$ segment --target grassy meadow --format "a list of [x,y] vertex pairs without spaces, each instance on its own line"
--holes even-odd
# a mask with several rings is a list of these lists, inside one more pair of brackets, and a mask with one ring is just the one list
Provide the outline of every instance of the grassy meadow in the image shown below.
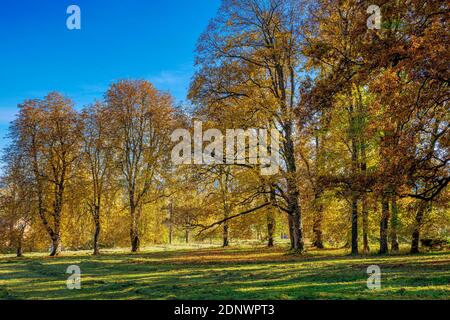
[[[393,299],[397,300],[408,299],[445,300],[450,299],[450,251],[424,253],[419,255],[349,256],[346,251],[335,249],[318,251],[312,250],[301,256],[289,254],[283,246],[270,249],[262,247],[254,248],[244,246],[225,249],[214,247],[148,247],[138,254],[129,254],[125,250],[103,251],[102,256],[94,257],[88,252],[66,252],[56,258],[51,258],[35,253],[19,259],[9,255],[0,255],[0,299],[67,299],[71,300],[112,299],[126,300],[143,299],[162,300],[190,299],[194,300],[273,299],[291,300],[318,299]],[[378,265],[382,272],[381,289],[374,291],[367,288],[367,268],[371,265]],[[82,273],[80,290],[67,290],[66,281],[70,275],[65,272],[70,265],[79,265]]]

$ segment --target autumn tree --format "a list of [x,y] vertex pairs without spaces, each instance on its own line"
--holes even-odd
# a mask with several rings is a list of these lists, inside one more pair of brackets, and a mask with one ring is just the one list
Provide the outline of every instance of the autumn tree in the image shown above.
[[[281,153],[283,160],[283,181],[277,185],[286,189],[279,192],[286,200],[286,211],[292,223],[293,249],[302,253],[304,246],[301,219],[301,207],[299,201],[299,191],[297,183],[297,161],[295,149],[295,122],[293,113],[297,100],[297,87],[301,60],[299,55],[300,9],[298,1],[225,0],[222,5],[216,18],[212,20],[207,30],[201,37],[198,48],[198,60],[199,69],[192,86],[191,97],[210,96],[209,100],[219,100],[230,106],[240,99],[248,98],[248,102],[254,102],[256,110],[278,129],[282,137]],[[249,96],[250,91],[255,96]]]
[[130,236],[132,252],[137,252],[140,246],[139,223],[144,205],[150,201],[152,192],[157,192],[164,178],[164,172],[170,162],[170,138],[172,127],[172,116],[173,110],[171,97],[167,94],[158,91],[149,82],[141,80],[134,81],[124,80],[112,85],[106,94],[107,102],[107,108],[114,135],[115,158],[122,174],[124,190],[127,196],[130,215]]
[[14,122],[11,129],[11,133],[14,140],[14,146],[20,151],[27,169],[32,175],[33,179],[31,185],[36,196],[38,214],[52,242],[51,256],[57,255],[61,249],[61,216],[63,211],[65,191],[67,185],[73,177],[74,171],[80,152],[80,127],[72,101],[57,93],[51,93],[42,100],[28,100],[19,106],[20,110],[18,117]]
[[3,214],[0,215],[3,221],[10,226],[9,231],[4,233],[9,235],[10,243],[15,247],[17,257],[23,257],[23,246],[25,233],[29,228],[35,212],[33,204],[30,200],[33,196],[32,191],[29,187],[30,177],[26,174],[25,167],[22,156],[13,149],[6,150],[6,154],[3,160],[7,163],[5,170],[5,174],[1,177],[2,193],[0,196],[0,206]]
[[105,189],[108,187],[108,182],[111,183],[114,168],[113,157],[113,149],[111,143],[112,132],[110,130],[108,114],[105,106],[98,102],[93,105],[85,108],[81,115],[83,123],[83,156],[89,176],[88,180],[90,185],[91,195],[87,200],[88,206],[93,218],[95,226],[93,241],[93,247],[94,255],[99,255],[99,241],[101,229],[101,214]]

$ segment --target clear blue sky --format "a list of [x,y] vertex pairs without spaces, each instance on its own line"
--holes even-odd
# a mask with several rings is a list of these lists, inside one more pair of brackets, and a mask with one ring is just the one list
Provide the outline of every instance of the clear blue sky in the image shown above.
[[[96,98],[100,98],[110,83],[121,78],[143,78],[152,81],[157,88],[170,91],[179,102],[185,98],[190,79],[193,73],[194,51],[198,38],[216,12],[220,4],[220,0],[71,0],[16,0],[0,2],[0,149],[4,147],[8,141],[4,139],[9,124],[17,110],[17,104],[28,98],[40,98],[50,91],[59,91],[75,100],[77,108],[91,102]],[[81,30],[67,30],[66,21],[69,16],[66,12],[68,5],[77,4],[81,10]]]

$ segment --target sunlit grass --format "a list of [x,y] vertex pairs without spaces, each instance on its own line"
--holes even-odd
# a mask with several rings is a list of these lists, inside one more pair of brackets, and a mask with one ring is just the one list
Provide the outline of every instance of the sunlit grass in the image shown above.
[[[261,247],[255,248],[248,246],[225,249],[215,247],[160,246],[147,248],[138,254],[130,254],[122,250],[108,250],[98,257],[91,256],[90,252],[66,252],[58,258],[50,258],[42,253],[32,253],[21,259],[6,255],[0,256],[0,299],[199,299],[415,299],[450,299],[450,252],[437,252],[418,255],[366,256],[350,257],[345,250],[310,251],[302,256],[288,254],[284,247],[269,249]],[[82,272],[82,290],[70,290],[66,289],[67,269],[69,265],[78,265]],[[369,265],[379,265],[382,271],[382,288],[377,291],[369,290],[366,285],[368,276],[366,270]]]

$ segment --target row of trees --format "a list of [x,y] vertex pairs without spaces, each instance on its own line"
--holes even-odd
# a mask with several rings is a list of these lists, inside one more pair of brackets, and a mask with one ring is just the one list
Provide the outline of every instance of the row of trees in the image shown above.
[[6,203],[13,201],[19,205],[26,204],[28,209],[19,209],[13,203],[11,208],[18,211],[12,215],[21,225],[25,225],[30,215],[37,213],[52,243],[51,256],[56,255],[61,247],[61,223],[67,197],[79,191],[79,186],[86,196],[78,206],[85,206],[91,214],[95,225],[94,244],[94,253],[98,253],[101,213],[105,205],[103,201],[105,193],[114,194],[116,187],[121,187],[121,196],[129,209],[130,221],[130,236],[133,253],[139,249],[138,229],[142,208],[149,199],[157,194],[158,187],[164,180],[165,168],[169,162],[170,133],[175,117],[171,99],[169,95],[159,92],[147,81],[122,81],[112,85],[106,95],[105,103],[98,102],[84,109],[79,113],[74,111],[72,102],[58,93],[51,93],[42,100],[28,100],[19,106],[20,110],[17,118],[11,126],[11,136],[13,142],[7,153],[7,177],[11,181],[5,181],[8,188]]
[[[189,96],[194,108],[188,112],[174,107],[170,96],[157,90],[147,81],[121,81],[110,86],[103,100],[76,113],[72,101],[54,92],[43,99],[25,101],[11,127],[12,143],[5,156],[6,166],[2,189],[2,222],[10,237],[4,241],[21,249],[24,237],[35,247],[44,242],[43,230],[52,241],[51,256],[60,250],[62,236],[74,243],[93,243],[94,254],[99,254],[99,242],[120,246],[127,237],[133,252],[139,251],[140,243],[172,241],[175,231],[189,241],[191,233],[201,240],[221,236],[224,247],[229,244],[230,236],[243,239],[259,236],[273,246],[276,230],[289,236],[292,251],[304,252],[306,238],[317,248],[340,243],[350,247],[353,254],[370,251],[370,245],[379,242],[379,252],[398,251],[400,242],[411,242],[411,252],[418,252],[420,236],[448,237],[449,217],[447,186],[450,180],[449,130],[448,5],[445,1],[366,1],[223,0],[220,10],[200,39],[197,52],[197,71],[192,81]],[[201,120],[205,129],[276,129],[281,137],[280,153],[281,165],[279,173],[272,176],[261,175],[260,166],[248,163],[174,166],[170,158],[174,143],[170,136],[177,127],[193,130],[193,120]],[[383,23],[380,30],[369,30],[367,8],[373,3],[381,8]],[[238,149],[225,156],[235,158]]]

